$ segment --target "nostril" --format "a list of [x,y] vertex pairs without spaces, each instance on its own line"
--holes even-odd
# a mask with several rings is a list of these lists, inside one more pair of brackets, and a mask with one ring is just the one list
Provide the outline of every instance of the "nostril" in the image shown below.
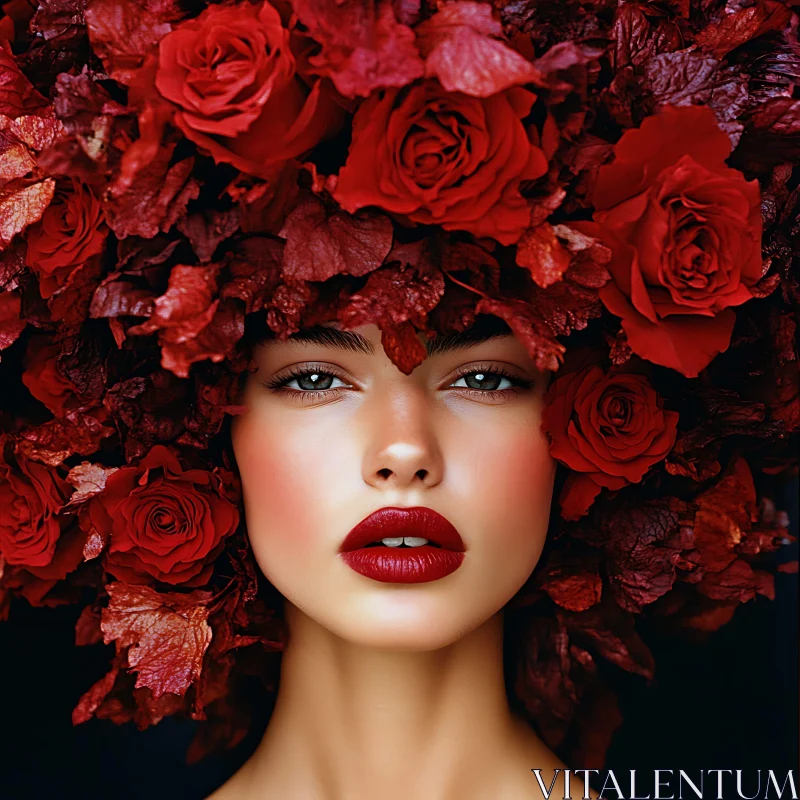
[[391,469],[387,468],[383,468],[383,469],[378,470],[378,474],[384,479],[388,479],[392,473]]

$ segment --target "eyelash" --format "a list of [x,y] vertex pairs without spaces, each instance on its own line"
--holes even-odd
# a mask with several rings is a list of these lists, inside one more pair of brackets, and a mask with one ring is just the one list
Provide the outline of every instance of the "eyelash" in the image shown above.
[[[264,386],[278,393],[292,396],[301,402],[305,402],[324,396],[330,397],[345,387],[338,387],[322,390],[287,389],[287,385],[293,380],[313,374],[329,375],[346,382],[346,378],[337,370],[329,366],[311,364],[304,367],[295,366],[267,381],[262,382]],[[480,364],[472,366],[460,368],[452,380],[453,383],[468,375],[479,373],[501,376],[512,382],[512,386],[505,389],[488,390],[474,389],[470,387],[455,387],[458,391],[479,396],[483,399],[502,400],[533,388],[534,382],[516,375],[499,365]]]

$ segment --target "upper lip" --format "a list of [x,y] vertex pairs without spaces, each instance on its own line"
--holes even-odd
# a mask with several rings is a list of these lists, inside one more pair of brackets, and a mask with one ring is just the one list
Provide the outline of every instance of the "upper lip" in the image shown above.
[[443,516],[430,508],[422,507],[401,508],[397,507],[385,507],[370,514],[355,526],[342,543],[340,552],[351,551],[388,537],[414,536],[424,538],[446,549],[461,552],[466,550],[463,540],[453,525]]

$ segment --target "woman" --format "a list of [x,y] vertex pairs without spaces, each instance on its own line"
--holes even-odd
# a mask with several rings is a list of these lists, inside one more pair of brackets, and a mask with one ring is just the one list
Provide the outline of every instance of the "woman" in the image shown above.
[[278,697],[262,746],[216,797],[536,797],[558,768],[599,768],[621,716],[608,677],[654,678],[654,659],[636,627],[641,616],[705,632],[727,623],[739,603],[775,593],[767,555],[786,542],[786,521],[756,487],[795,466],[800,414],[796,348],[797,153],[787,109],[793,103],[796,13],[782,4],[745,6],[710,0],[697,15],[676,2],[652,13],[638,2],[429,2],[270,0],[147,4],[90,0],[65,31],[60,14],[20,9],[2,20],[0,189],[0,618],[21,598],[37,606],[82,602],[75,642],[115,644],[109,672],[85,691],[72,715],[75,725],[95,717],[146,727],[174,714],[200,722],[189,760],[238,744],[249,727],[253,679]]
[[[521,344],[503,324],[477,325],[465,334],[429,340],[427,359],[409,375],[403,375],[384,353],[376,325],[347,331],[327,326],[259,346],[243,399],[247,410],[233,422],[233,446],[243,484],[248,533],[258,565],[284,597],[290,639],[283,655],[277,702],[263,742],[251,759],[212,798],[287,797],[494,797],[538,797],[532,768],[540,768],[546,786],[562,763],[508,707],[503,671],[503,607],[526,581],[540,558],[547,530],[556,467],[539,424],[548,375],[537,369]],[[350,550],[349,531],[360,534],[361,547]]]

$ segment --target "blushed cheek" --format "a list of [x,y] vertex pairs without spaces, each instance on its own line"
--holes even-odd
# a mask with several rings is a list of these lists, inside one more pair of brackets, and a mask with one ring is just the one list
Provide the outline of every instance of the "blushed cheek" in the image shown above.
[[248,534],[259,562],[270,553],[295,554],[299,556],[310,550],[315,528],[313,516],[314,505],[309,489],[316,484],[313,472],[314,462],[310,460],[302,439],[275,435],[279,427],[273,422],[243,418],[235,429],[233,438],[234,450],[243,486]]
[[486,489],[479,492],[483,505],[482,514],[487,513],[496,521],[497,536],[507,545],[528,544],[544,540],[549,519],[555,473],[555,461],[550,457],[547,439],[538,433],[532,434],[509,436],[495,442],[492,451],[492,456],[482,472],[482,482]]

